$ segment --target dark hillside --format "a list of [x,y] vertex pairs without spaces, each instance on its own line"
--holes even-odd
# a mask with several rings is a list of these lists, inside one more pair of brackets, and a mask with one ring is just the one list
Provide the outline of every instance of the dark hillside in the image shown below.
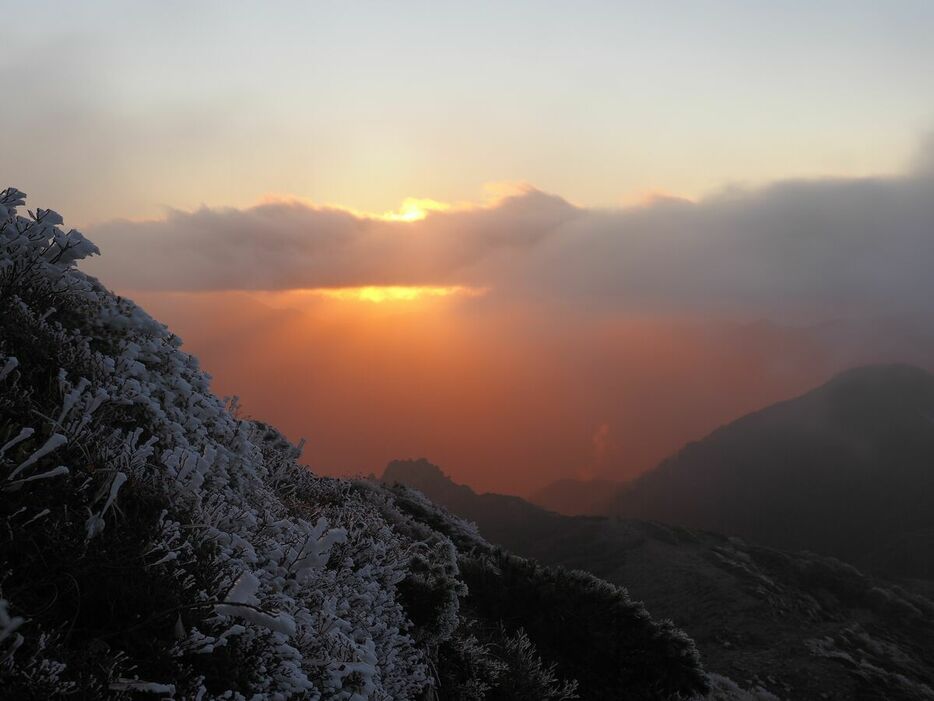
[[934,461],[934,376],[918,368],[902,365],[863,367],[848,371],[809,393],[742,418],[690,445],[622,490],[610,512],[622,516],[655,520],[742,536],[763,544],[789,549],[807,549],[839,557],[862,567],[896,577],[934,578]]
[[783,699],[846,699],[857,698],[934,699],[934,659],[927,652],[934,648],[934,604],[930,599],[868,576],[833,558],[766,548],[713,533],[645,521],[599,517],[567,517],[543,510],[514,497],[474,493],[468,487],[453,484],[438,468],[423,460],[391,462],[383,479],[413,485],[457,514],[475,521],[482,536],[516,553],[547,563],[583,570],[625,587],[634,600],[643,601],[654,615],[671,619],[694,639],[709,670],[767,689]]

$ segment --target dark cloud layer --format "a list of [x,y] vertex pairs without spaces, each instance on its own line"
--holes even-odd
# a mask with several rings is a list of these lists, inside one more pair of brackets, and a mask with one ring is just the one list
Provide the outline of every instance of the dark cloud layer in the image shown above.
[[296,201],[273,202],[241,210],[203,208],[191,213],[171,211],[165,220],[144,222],[116,221],[93,228],[93,236],[102,242],[107,254],[100,270],[110,284],[120,288],[175,290],[265,290],[372,285],[436,285],[455,284],[483,277],[482,266],[499,257],[519,258],[546,239],[560,234],[561,227],[583,213],[557,197],[533,190],[503,200],[493,208],[435,214],[420,222],[396,222],[360,217],[339,209],[317,208]]
[[118,289],[185,290],[265,290],[395,284],[484,286],[500,294],[543,300],[555,299],[609,310],[695,312],[795,318],[859,313],[915,317],[924,313],[934,292],[934,176],[921,169],[900,177],[780,182],[764,189],[727,191],[695,203],[665,198],[644,206],[613,210],[582,210],[555,196],[533,190],[503,200],[493,207],[434,214],[416,223],[387,222],[295,202],[276,202],[245,209],[201,209],[191,213],[172,211],[165,220],[148,222],[115,221],[95,228],[89,234],[106,254],[93,270]]

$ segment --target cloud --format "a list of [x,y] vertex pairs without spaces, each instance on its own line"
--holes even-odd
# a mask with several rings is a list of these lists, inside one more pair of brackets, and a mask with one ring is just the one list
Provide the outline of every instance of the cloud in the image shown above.
[[498,256],[512,256],[539,243],[581,212],[559,198],[532,190],[500,200],[494,207],[429,214],[423,221],[403,222],[369,218],[334,208],[321,208],[297,201],[273,201],[246,209],[200,209],[193,212],[171,211],[164,220],[140,222],[120,220],[93,227],[91,235],[102,244],[107,255],[96,271],[117,289],[206,290],[270,290],[371,285],[425,285],[444,284],[469,275],[468,271]]
[[811,320],[846,315],[923,317],[934,294],[934,176],[920,168],[898,177],[785,181],[760,189],[730,189],[695,203],[671,198],[655,199],[641,206],[618,209],[581,209],[556,196],[532,189],[504,198],[493,206],[431,213],[421,222],[392,222],[299,202],[275,201],[244,209],[201,209],[191,212],[172,211],[164,220],[144,222],[115,221],[91,229],[90,235],[105,253],[93,271],[117,289],[182,290],[267,290],[374,285],[469,285],[490,288],[495,294],[529,300],[554,301],[594,310],[659,312]]
[[552,294],[616,308],[792,318],[858,314],[915,316],[927,310],[934,287],[930,267],[934,254],[934,181],[925,177],[782,182],[760,190],[726,192],[698,203],[664,202],[637,209],[597,213],[572,223],[523,270],[522,285],[532,286],[543,281]]

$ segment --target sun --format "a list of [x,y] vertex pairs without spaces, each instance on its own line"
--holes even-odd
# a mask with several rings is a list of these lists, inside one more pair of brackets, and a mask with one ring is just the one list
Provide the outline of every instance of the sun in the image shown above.
[[442,212],[451,208],[449,204],[426,198],[406,198],[397,211],[385,213],[378,218],[388,221],[409,222],[419,221],[426,218],[431,211]]
[[481,296],[486,290],[461,286],[363,286],[357,287],[310,290],[312,293],[335,300],[367,302],[379,304],[390,302],[411,302],[419,300],[457,296]]

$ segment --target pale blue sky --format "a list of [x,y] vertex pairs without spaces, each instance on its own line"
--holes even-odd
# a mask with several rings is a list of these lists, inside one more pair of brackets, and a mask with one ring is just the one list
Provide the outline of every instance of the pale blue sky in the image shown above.
[[0,179],[28,191],[32,205],[58,207],[68,223],[84,225],[118,216],[157,217],[165,206],[249,205],[271,192],[376,212],[392,209],[405,197],[428,197],[445,201],[482,200],[484,182],[526,181],[583,205],[622,205],[651,190],[696,197],[734,183],[753,185],[787,177],[882,174],[904,170],[922,136],[934,126],[934,3],[921,1],[857,2],[488,2],[32,2],[4,3],[5,29],[0,61],[8,101],[0,114]]

